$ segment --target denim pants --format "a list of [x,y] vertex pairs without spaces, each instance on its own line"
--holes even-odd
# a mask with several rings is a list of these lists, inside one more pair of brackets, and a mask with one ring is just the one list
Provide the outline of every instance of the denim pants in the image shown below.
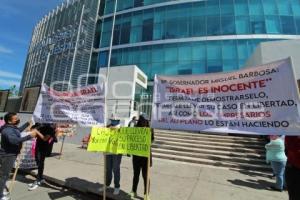
[[112,181],[113,176],[114,178],[114,182],[115,188],[120,188],[120,166],[122,158],[122,155],[106,155],[106,185],[109,187]]
[[279,162],[277,161],[271,161],[271,166],[276,177],[276,188],[282,190],[283,190],[283,188],[285,184],[285,171],[286,161]]
[[6,187],[6,183],[9,178],[9,175],[11,171],[13,168],[14,164],[16,160],[16,156],[6,156],[1,155],[0,160],[0,198],[4,197],[3,196],[3,192]]

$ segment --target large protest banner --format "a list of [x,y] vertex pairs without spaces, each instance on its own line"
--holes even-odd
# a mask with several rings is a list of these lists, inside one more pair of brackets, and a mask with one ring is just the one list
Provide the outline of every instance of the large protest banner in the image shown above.
[[73,124],[77,124],[83,126],[104,125],[105,97],[104,86],[98,84],[96,85],[92,85],[76,89],[77,90],[62,92],[56,91],[50,88],[43,84],[41,91],[34,113],[34,118],[35,122],[46,123],[54,123]]
[[299,100],[299,96],[290,58],[256,67],[247,68],[231,73],[221,73],[200,75],[178,76],[155,76],[154,96],[151,128],[182,130],[228,133],[256,134],[260,135],[265,134],[296,135],[300,135]]
[[96,151],[108,153],[119,154],[127,154],[140,156],[145,157],[150,157],[151,137],[151,133],[150,128],[129,127],[119,128],[101,128],[93,127],[90,141],[88,147],[88,151]]

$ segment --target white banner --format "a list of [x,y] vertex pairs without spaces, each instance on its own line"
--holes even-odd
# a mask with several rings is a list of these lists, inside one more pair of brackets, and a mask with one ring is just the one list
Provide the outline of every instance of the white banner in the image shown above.
[[[22,143],[22,152],[21,150],[19,157],[20,155],[20,163],[19,168],[22,169],[33,169],[37,168],[37,166],[34,153],[32,147],[35,142],[35,139],[33,139]],[[23,137],[24,137],[30,134],[27,132],[22,132],[21,135]],[[15,166],[16,168],[17,162],[17,161],[16,161]]]
[[41,90],[37,105],[34,112],[34,118],[35,122],[44,123],[58,123],[77,124],[81,126],[89,126],[102,125],[104,124],[105,98],[104,85],[92,85],[80,88],[73,91],[61,92],[56,91],[44,85]]
[[248,68],[230,73],[222,73],[198,75],[180,76],[155,76],[154,95],[151,128],[180,130],[201,131],[225,133],[231,133],[252,134],[261,135],[266,134],[289,135],[300,135],[299,100],[298,92],[290,58],[260,66]]

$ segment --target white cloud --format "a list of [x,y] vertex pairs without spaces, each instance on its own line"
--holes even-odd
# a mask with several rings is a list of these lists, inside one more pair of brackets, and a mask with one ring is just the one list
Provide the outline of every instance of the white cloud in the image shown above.
[[0,45],[0,55],[1,53],[8,54],[12,54],[13,52],[13,50],[12,50]]
[[[16,79],[20,79],[23,77],[19,74],[13,73],[12,72],[4,71],[0,70],[0,78],[10,78]],[[0,80],[2,81],[4,79]]]

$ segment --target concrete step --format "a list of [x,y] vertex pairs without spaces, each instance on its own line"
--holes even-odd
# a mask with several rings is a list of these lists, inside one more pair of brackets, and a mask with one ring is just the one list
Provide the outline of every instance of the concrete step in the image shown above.
[[156,132],[155,135],[155,137],[163,137],[174,138],[190,140],[203,140],[210,141],[227,142],[231,142],[243,144],[252,144],[265,145],[266,143],[265,141],[258,139],[255,138],[255,139],[250,138],[250,139],[246,137],[241,139],[241,138],[234,139],[229,136],[226,136],[222,135],[222,137],[213,137],[207,136],[207,134],[202,135],[204,134],[193,135],[182,133],[179,134],[175,133],[168,133]]
[[249,158],[242,156],[238,157],[234,156],[223,155],[209,154],[198,153],[192,152],[187,152],[174,150],[164,149],[153,149],[152,152],[154,153],[158,153],[168,155],[183,156],[189,158],[200,158],[207,159],[215,161],[225,162],[240,163],[245,163],[251,164],[262,165],[266,164],[266,163],[265,159],[257,158]]
[[212,146],[218,145],[234,147],[248,148],[255,149],[264,149],[264,146],[261,144],[257,144],[253,142],[251,143],[242,143],[234,141],[229,141],[211,140],[206,140],[205,138],[201,139],[194,139],[188,138],[190,139],[174,137],[169,137],[160,135],[156,135],[155,138],[155,140],[164,141],[170,141],[184,143],[197,144],[201,144],[214,145]]
[[269,166],[265,164],[261,165],[258,165],[246,163],[240,163],[225,161],[217,161],[209,159],[200,158],[192,157],[187,157],[183,156],[160,153],[153,152],[153,156],[157,158],[160,158],[165,159],[178,161],[190,163],[200,164],[212,166],[222,167],[235,169],[254,170],[263,171],[267,171],[269,172],[271,170]]
[[220,143],[212,145],[213,144],[200,144],[202,143],[195,144],[187,142],[183,142],[181,141],[179,142],[162,140],[156,139],[154,145],[159,148],[163,148],[164,145],[169,145],[185,147],[190,148],[196,148],[205,149],[218,150],[231,151],[240,152],[247,153],[245,152],[257,153],[261,153],[261,154],[265,152],[264,149],[256,149],[252,148],[242,147],[238,145],[231,145],[227,146]]
[[225,140],[244,141],[255,141],[265,143],[263,139],[257,137],[251,136],[230,136],[226,134],[215,134],[200,132],[202,133],[189,132],[185,132],[169,130],[165,130],[155,129],[155,134],[158,135],[169,135],[181,137],[194,138],[194,139],[199,138],[214,139]]
[[243,157],[248,158],[261,159],[265,160],[265,154],[262,154],[253,152],[249,152],[245,153],[246,152],[230,151],[227,150],[227,151],[215,149],[199,148],[194,148],[188,147],[190,148],[178,146],[172,145],[164,145],[162,146],[153,144],[153,151],[162,149],[171,150],[182,152],[195,153],[197,154],[198,153],[209,155],[220,155],[234,157]]

